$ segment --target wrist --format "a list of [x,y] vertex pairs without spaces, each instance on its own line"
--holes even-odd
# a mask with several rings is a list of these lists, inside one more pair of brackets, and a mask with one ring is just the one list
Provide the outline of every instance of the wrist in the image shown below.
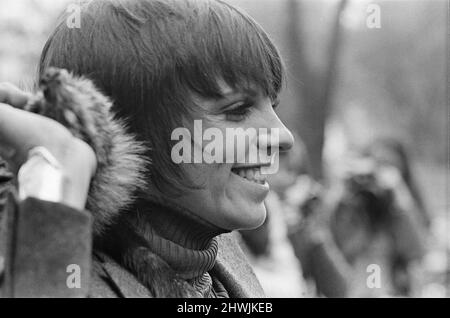
[[88,196],[89,189],[91,177],[87,170],[78,169],[76,170],[71,170],[70,168],[66,168],[62,175],[61,190],[61,196],[58,202],[80,210],[84,210]]
[[64,204],[77,209],[84,209],[87,200],[90,182],[91,178],[95,171],[95,156],[91,148],[84,143],[78,140],[66,144],[63,150],[61,147],[56,158],[48,149],[41,147],[36,147],[30,150],[28,159],[24,165],[20,168],[18,176],[19,186],[19,198],[23,200],[28,197],[32,197],[43,200],[60,203]]

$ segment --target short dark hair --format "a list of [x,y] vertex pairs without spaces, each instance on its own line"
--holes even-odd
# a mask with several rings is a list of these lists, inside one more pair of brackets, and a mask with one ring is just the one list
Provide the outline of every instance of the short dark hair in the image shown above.
[[283,85],[283,64],[279,53],[269,37],[257,23],[245,13],[219,0],[94,0],[84,4],[81,9],[81,28],[66,27],[67,14],[62,16],[56,28],[43,49],[39,69],[40,74],[49,66],[67,69],[77,75],[83,75],[93,80],[97,87],[113,100],[115,113],[128,122],[130,131],[149,145],[152,164],[150,170],[152,183],[164,194],[185,185],[182,172],[170,158],[172,143],[170,137],[173,129],[182,125],[183,118],[188,118],[195,106],[191,98],[193,92],[205,97],[218,98],[222,95],[217,79],[222,79],[231,87],[237,89],[247,85],[255,85],[271,98],[276,98]]

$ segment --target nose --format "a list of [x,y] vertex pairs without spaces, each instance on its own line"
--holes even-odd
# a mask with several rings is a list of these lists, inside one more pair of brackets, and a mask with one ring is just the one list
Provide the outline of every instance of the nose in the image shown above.
[[293,146],[294,142],[294,137],[290,131],[283,123],[276,114],[277,113],[273,112],[265,126],[268,128],[268,135],[260,135],[259,142],[259,147],[265,147],[270,153],[277,152],[286,152],[290,150]]
[[284,125],[278,117],[277,118],[277,119],[279,123],[279,129],[280,133],[279,140],[278,148],[280,152],[286,152],[290,150],[293,146],[294,142],[294,138],[292,134],[288,128]]
[[269,147],[276,151],[282,152],[286,152],[290,150],[293,146],[294,142],[294,138],[292,134],[289,129],[285,126],[278,116],[273,112],[274,117],[272,119],[271,131],[275,131],[279,138],[270,138]]

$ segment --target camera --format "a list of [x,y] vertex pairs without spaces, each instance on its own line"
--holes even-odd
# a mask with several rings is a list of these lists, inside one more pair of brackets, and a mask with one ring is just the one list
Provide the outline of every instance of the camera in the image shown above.
[[341,202],[346,203],[345,201],[354,201],[352,202],[348,202],[350,206],[359,207],[356,212],[366,214],[370,229],[376,232],[383,227],[392,212],[393,206],[393,196],[392,191],[388,188],[380,181],[379,174],[380,170],[384,168],[372,164],[372,168],[365,171],[356,170],[349,173],[344,180],[344,190],[341,198]]

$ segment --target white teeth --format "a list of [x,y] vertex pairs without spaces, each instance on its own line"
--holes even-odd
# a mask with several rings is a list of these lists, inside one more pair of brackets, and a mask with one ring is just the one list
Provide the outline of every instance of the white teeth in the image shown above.
[[235,170],[235,173],[239,175],[240,177],[244,178],[249,181],[255,182],[260,184],[264,184],[266,182],[265,178],[266,177],[261,174],[261,171],[259,167],[257,168],[252,168],[246,169],[242,168],[237,170]]

